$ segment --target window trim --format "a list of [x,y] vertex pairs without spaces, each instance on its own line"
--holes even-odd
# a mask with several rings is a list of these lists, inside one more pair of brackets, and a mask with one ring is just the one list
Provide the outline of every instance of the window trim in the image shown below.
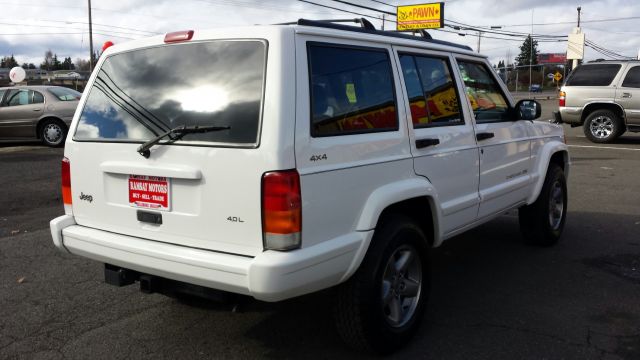
[[[320,138],[378,133],[399,131],[400,126],[396,83],[392,61],[392,57],[389,48],[385,47],[375,47],[356,45],[316,41],[306,41],[307,70],[308,84],[309,89],[308,93],[309,101],[309,131],[311,138]],[[367,130],[360,130],[331,134],[316,134],[313,125],[313,99],[312,92],[313,86],[312,79],[310,49],[312,46],[353,50],[358,50],[382,53],[386,55],[389,67],[389,74],[391,78],[393,101],[395,108],[395,127],[391,128]]]
[[[461,122],[453,124],[447,123],[428,123],[417,126],[413,122],[413,118],[410,109],[409,95],[407,89],[407,100],[409,107],[409,115],[411,116],[412,124],[414,129],[419,129],[440,127],[449,126],[463,126],[467,124],[462,108],[462,104],[460,99],[459,88],[456,78],[453,66],[452,67],[451,57],[447,55],[433,54],[429,54],[407,51],[397,51],[398,61],[400,62],[400,57],[404,55],[412,56],[413,58],[416,69],[418,68],[415,58],[417,56],[443,60],[448,67],[454,89],[456,93],[460,118]],[[418,72],[418,76],[421,87],[423,87],[422,78]],[[404,79],[404,74],[400,63],[400,73]],[[426,98],[424,95],[424,87],[422,95],[426,102]],[[428,110],[429,118],[431,113]],[[405,82],[405,88],[406,86],[406,80]]]
[[[458,71],[461,77],[462,81],[463,90],[465,90],[465,99],[467,99],[468,106],[471,113],[473,115],[475,124],[489,124],[494,123],[513,122],[517,121],[513,115],[514,110],[513,106],[510,101],[508,96],[504,92],[503,86],[501,86],[500,81],[496,76],[495,72],[492,69],[487,63],[483,61],[473,60],[466,58],[455,57],[455,59],[458,66]],[[510,118],[503,120],[492,120],[488,121],[484,120],[478,121],[474,111],[469,100],[466,95],[466,84],[464,83],[464,79],[462,79],[462,74],[459,68],[461,62],[476,64],[485,67],[488,71],[493,80],[497,83],[498,89],[505,100],[505,102],[507,105],[507,113]]]

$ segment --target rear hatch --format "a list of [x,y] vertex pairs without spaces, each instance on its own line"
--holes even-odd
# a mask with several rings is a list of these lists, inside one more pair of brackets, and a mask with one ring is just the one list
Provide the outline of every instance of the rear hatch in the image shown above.
[[[263,172],[273,169],[275,161],[260,147],[261,127],[263,119],[267,46],[266,40],[216,40],[157,45],[123,51],[106,57],[94,74],[92,85],[81,105],[83,110],[77,116],[73,141],[67,142],[66,156],[70,159],[73,200],[73,213],[78,224],[121,234],[185,246],[253,256],[263,251],[262,240],[260,183]],[[139,145],[170,130],[185,127],[222,127],[216,131],[185,134],[180,140],[172,141],[173,135],[165,137],[151,148],[148,159],[137,152]]]

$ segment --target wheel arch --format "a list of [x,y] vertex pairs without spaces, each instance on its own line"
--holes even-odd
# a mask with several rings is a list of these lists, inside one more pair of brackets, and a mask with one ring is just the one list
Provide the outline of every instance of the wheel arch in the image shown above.
[[538,162],[535,167],[536,171],[534,178],[534,182],[535,186],[532,187],[532,192],[527,200],[527,204],[531,204],[536,201],[542,189],[547,172],[550,164],[556,164],[562,168],[565,175],[568,179],[571,163],[567,145],[560,142],[549,142],[541,149]]
[[375,230],[381,224],[392,214],[402,214],[414,220],[422,229],[428,241],[428,246],[433,247],[438,246],[441,242],[441,237],[439,233],[439,220],[441,216],[438,205],[438,198],[434,188],[428,180],[423,178],[414,178],[383,186],[372,192],[368,199],[365,203],[357,224],[357,231],[365,231],[370,233],[360,246],[349,268],[340,281],[345,281],[351,277],[360,266],[371,244]]
[[614,112],[625,124],[626,120],[624,108],[620,104],[613,102],[593,102],[587,104],[583,109],[581,116],[580,123],[583,124],[588,116],[595,111],[600,110],[610,110]]

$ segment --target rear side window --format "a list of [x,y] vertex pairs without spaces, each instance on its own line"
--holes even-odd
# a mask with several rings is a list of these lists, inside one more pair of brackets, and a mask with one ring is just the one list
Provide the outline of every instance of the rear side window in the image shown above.
[[267,43],[259,40],[221,40],[208,42],[186,43],[141,49],[108,57],[98,71],[81,114],[74,139],[80,141],[109,141],[138,142],[148,140],[176,127],[187,126],[212,126],[231,127],[227,130],[214,132],[187,134],[179,141],[205,143],[219,143],[228,146],[257,147],[261,115]]
[[315,137],[343,135],[398,130],[398,124],[394,86],[389,54],[383,49],[340,47],[333,45],[310,43],[308,47],[308,53],[310,72],[311,106],[311,135]]
[[49,88],[48,91],[55,96],[58,100],[63,101],[75,101],[80,99],[81,95],[81,93],[71,89],[66,88],[52,87],[54,88]]
[[628,71],[622,85],[624,87],[636,88],[640,88],[640,66],[635,66]]
[[607,86],[611,84],[621,67],[621,64],[594,64],[592,65],[583,65],[578,67],[572,72],[567,80],[565,85],[570,86]]
[[459,125],[464,123],[460,115],[459,99],[447,59],[401,54],[400,59],[410,104],[412,120],[415,128],[443,125]]

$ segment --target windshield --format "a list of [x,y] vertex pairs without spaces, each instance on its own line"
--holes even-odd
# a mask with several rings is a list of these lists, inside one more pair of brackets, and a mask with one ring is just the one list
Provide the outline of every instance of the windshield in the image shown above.
[[77,141],[127,141],[144,142],[178,126],[230,126],[229,131],[186,134],[182,141],[193,141],[255,145],[258,141],[266,51],[265,42],[254,40],[250,41],[215,41],[203,43],[192,43],[150,48],[119,54],[107,58],[98,72],[82,112],[74,137]]

